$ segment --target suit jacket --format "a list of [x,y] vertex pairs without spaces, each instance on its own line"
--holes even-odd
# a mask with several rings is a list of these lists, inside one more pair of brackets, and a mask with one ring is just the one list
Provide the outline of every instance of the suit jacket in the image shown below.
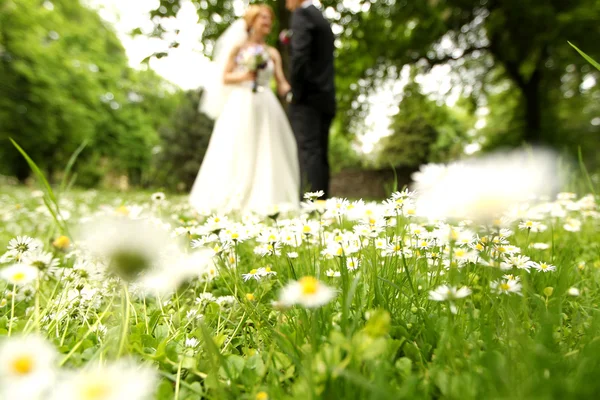
[[292,33],[291,42],[290,79],[295,103],[311,105],[329,114],[335,114],[336,108],[334,74],[334,37],[329,23],[315,5],[304,8],[299,8],[292,13],[291,27]]

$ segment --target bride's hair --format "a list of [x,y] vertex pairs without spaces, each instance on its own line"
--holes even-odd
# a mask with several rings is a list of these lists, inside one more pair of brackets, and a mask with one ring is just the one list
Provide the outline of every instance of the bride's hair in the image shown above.
[[251,30],[252,26],[256,20],[262,10],[266,11],[270,14],[272,19],[275,20],[275,15],[273,10],[270,6],[263,4],[253,4],[248,7],[243,18],[245,20],[248,32]]

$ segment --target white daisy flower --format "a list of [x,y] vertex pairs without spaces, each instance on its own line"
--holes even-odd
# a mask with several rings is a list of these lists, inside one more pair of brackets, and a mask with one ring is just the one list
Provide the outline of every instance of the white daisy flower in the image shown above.
[[531,242],[530,247],[537,250],[546,250],[550,248],[550,245],[546,243],[532,243]]
[[328,303],[334,298],[336,294],[335,290],[317,280],[317,279],[311,276],[305,276],[297,281],[293,281],[284,287],[280,296],[280,303],[286,306],[291,306],[297,304],[307,308],[314,308],[322,306]]
[[89,366],[81,370],[67,373],[56,389],[51,400],[145,400],[152,397],[156,387],[156,374],[154,370],[148,367],[138,366],[131,362],[119,361],[112,364]]
[[531,264],[534,269],[535,269],[542,272],[549,272],[557,270],[555,269],[557,268],[553,265],[547,263],[541,262],[534,262]]
[[466,287],[457,288],[452,286],[442,285],[429,292],[429,299],[435,301],[450,301],[463,298],[468,296],[472,293],[470,289]]
[[572,287],[568,289],[567,293],[571,296],[576,297],[580,295],[580,293],[579,289],[575,287]]
[[340,277],[341,275],[342,274],[338,271],[334,271],[333,269],[328,269],[325,273],[326,276],[329,277]]
[[193,337],[189,338],[188,337],[185,341],[185,347],[194,349],[198,347],[200,343],[199,340]]
[[499,294],[510,294],[514,293],[515,294],[521,295],[522,284],[517,280],[508,279],[506,280],[502,280],[494,281],[490,283],[492,290]]
[[0,270],[0,278],[4,280],[13,285],[20,286],[28,285],[33,282],[37,278],[39,271],[36,267],[30,265],[24,264],[15,264]]
[[56,372],[55,362],[58,354],[54,347],[44,339],[38,336],[31,335],[18,337],[5,338],[0,343],[0,399],[37,399],[42,398],[46,390],[50,388],[55,378]]

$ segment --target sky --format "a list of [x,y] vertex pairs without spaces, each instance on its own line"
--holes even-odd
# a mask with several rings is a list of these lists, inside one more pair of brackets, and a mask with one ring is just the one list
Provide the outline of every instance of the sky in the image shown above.
[[[183,1],[182,6],[175,19],[161,21],[168,31],[181,30],[178,39],[180,46],[176,49],[169,50],[169,56],[161,59],[151,58],[150,67],[163,77],[183,89],[195,89],[203,85],[203,76],[202,71],[208,62],[202,51],[203,47],[201,40],[203,28],[199,23],[194,5],[188,1]],[[144,33],[150,32],[154,25],[147,14],[159,6],[159,0],[84,0],[87,5],[97,10],[102,18],[113,25],[126,51],[130,65],[134,68],[142,68],[141,61],[155,52],[165,51],[173,38],[166,37],[162,39],[152,38],[142,35],[132,37],[128,34],[135,28],[141,28]],[[370,114],[366,119],[367,131],[358,137],[360,152],[371,153],[380,138],[388,134],[389,117],[397,111],[398,95],[408,80],[407,72],[401,80],[382,88],[371,96],[363,100],[370,103]],[[458,91],[451,85],[448,66],[436,66],[430,74],[419,77],[424,92],[440,97],[445,93],[451,93],[444,100],[451,106],[458,98]],[[245,1],[239,0],[237,12],[242,13]],[[344,0],[348,5],[359,4],[356,0]],[[333,10],[325,10],[325,15]]]

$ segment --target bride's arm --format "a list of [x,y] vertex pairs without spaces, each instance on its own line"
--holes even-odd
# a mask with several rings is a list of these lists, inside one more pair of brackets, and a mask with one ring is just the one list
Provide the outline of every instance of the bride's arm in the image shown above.
[[275,77],[277,85],[277,90],[280,96],[285,96],[291,89],[291,87],[287,80],[283,71],[282,65],[282,61],[280,53],[274,48],[270,48],[271,56],[274,62],[274,67]]
[[235,59],[237,55],[241,48],[241,46],[237,46],[232,51],[227,62],[223,77],[223,82],[226,84],[235,84],[254,80],[255,76],[254,72],[246,71],[235,71],[235,65],[236,67]]

